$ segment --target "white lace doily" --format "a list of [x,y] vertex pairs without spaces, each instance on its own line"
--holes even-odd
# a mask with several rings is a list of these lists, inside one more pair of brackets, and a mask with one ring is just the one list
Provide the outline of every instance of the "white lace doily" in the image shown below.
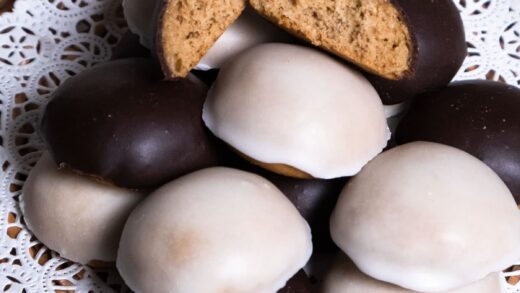
[[[31,167],[41,155],[42,142],[35,131],[41,112],[48,99],[50,93],[69,77],[97,63],[109,60],[112,54],[112,48],[123,32],[124,22],[119,0],[16,0],[13,12],[0,14],[0,169],[1,182],[0,195],[0,292],[128,292],[114,270],[92,270],[62,259],[53,252],[48,250],[27,231],[19,207],[20,190]],[[456,79],[488,78],[520,86],[520,0],[455,0],[464,18],[469,46],[469,55]],[[520,274],[520,266],[505,274],[512,284]],[[504,279],[504,293],[520,292],[520,285],[506,284]]]

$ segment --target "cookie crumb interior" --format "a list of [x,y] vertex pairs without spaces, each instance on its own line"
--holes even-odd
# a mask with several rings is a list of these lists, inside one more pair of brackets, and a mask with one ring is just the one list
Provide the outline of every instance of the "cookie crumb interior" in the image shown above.
[[187,0],[178,0],[176,1],[168,1],[163,10],[159,26],[159,40],[161,48],[159,55],[171,77],[185,77],[194,66],[198,64],[200,60],[224,32],[238,17],[245,7],[245,0],[215,0],[209,1]]
[[369,71],[386,78],[393,79],[400,79],[409,72],[412,58],[412,43],[410,33],[406,24],[397,8],[388,0],[250,0],[251,5],[264,16],[296,35],[304,38],[316,45],[321,47],[354,63]]

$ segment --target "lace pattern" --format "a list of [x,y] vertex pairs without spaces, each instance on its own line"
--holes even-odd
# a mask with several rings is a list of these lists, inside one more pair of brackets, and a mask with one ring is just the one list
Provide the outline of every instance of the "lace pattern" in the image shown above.
[[[0,292],[129,292],[113,269],[92,269],[64,260],[37,241],[26,228],[19,206],[21,189],[29,171],[41,154],[43,144],[36,130],[41,113],[51,93],[68,78],[95,64],[109,60],[112,54],[112,49],[124,31],[125,24],[120,6],[120,0],[17,0],[12,11],[0,14],[0,100]],[[456,79],[488,78],[520,86],[520,0],[454,0],[463,15],[468,41],[469,55]],[[504,293],[520,292],[520,263],[504,274]]]

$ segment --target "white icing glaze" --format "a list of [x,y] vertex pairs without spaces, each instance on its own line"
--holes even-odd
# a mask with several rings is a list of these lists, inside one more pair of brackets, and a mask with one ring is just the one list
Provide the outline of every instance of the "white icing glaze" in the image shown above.
[[397,147],[382,154],[367,164],[359,174],[351,180],[342,192],[331,218],[331,234],[334,241],[356,264],[363,272],[375,278],[413,290],[425,292],[436,292],[450,290],[476,281],[493,272],[503,270],[520,258],[520,214],[508,188],[492,170],[476,158],[455,148],[433,143],[417,142]]
[[351,69],[344,64],[317,50],[300,46],[283,44],[264,44],[244,52],[222,68],[216,82],[210,91],[203,112],[203,119],[210,130],[219,137],[241,152],[254,159],[266,163],[279,163],[289,165],[301,170],[317,178],[327,179],[354,175],[371,159],[385,147],[390,135],[386,122],[383,106],[375,90],[361,74]]
[[86,177],[78,175],[68,170],[59,170],[48,154],[44,154],[32,171],[24,185],[22,209],[28,226],[39,240],[62,256],[70,260],[84,264],[94,260],[110,262],[115,261],[119,240],[125,221],[132,210],[144,196],[140,193],[103,184]]
[[117,261],[117,267],[128,285],[137,292],[241,292],[272,293],[283,287],[288,279],[304,266],[312,252],[310,229],[291,202],[270,182],[254,174],[227,168],[209,168],[180,178],[164,186],[149,196],[132,213],[124,229]]
[[[354,264],[345,256],[340,256],[337,260],[327,276],[322,293],[397,293],[411,293],[418,292],[406,289],[387,283],[376,280],[364,274],[356,268]],[[444,292],[445,293],[495,293],[502,292],[498,273],[492,273],[486,277],[472,284],[456,289]]]
[[[235,23],[230,26],[210,49],[195,68],[201,70],[207,70],[219,68],[226,62],[238,54],[247,49],[262,43],[273,42],[294,42],[294,38],[266,20],[253,11],[249,6],[243,13]],[[157,23],[154,16],[159,0],[124,0],[123,4],[125,17],[126,17],[130,30],[139,36],[142,45],[148,48],[152,48],[154,41],[155,27]]]

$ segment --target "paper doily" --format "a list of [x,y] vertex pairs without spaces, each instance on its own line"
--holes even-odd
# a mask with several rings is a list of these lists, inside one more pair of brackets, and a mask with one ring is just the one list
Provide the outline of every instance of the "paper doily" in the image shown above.
[[[34,238],[26,228],[19,208],[20,192],[28,173],[41,154],[42,142],[36,134],[37,122],[50,94],[55,89],[68,78],[87,68],[111,58],[112,50],[123,32],[125,26],[119,0],[17,0],[12,13],[5,13],[0,16],[0,162],[1,169],[0,210],[0,292],[129,292],[114,270],[93,270],[60,258],[57,254],[49,250]],[[456,79],[488,78],[520,86],[520,0],[454,0],[463,15],[469,48],[469,55]],[[520,265],[503,276],[511,278],[510,283],[520,278]],[[516,285],[506,284],[504,278],[504,293],[520,292],[520,282]]]

